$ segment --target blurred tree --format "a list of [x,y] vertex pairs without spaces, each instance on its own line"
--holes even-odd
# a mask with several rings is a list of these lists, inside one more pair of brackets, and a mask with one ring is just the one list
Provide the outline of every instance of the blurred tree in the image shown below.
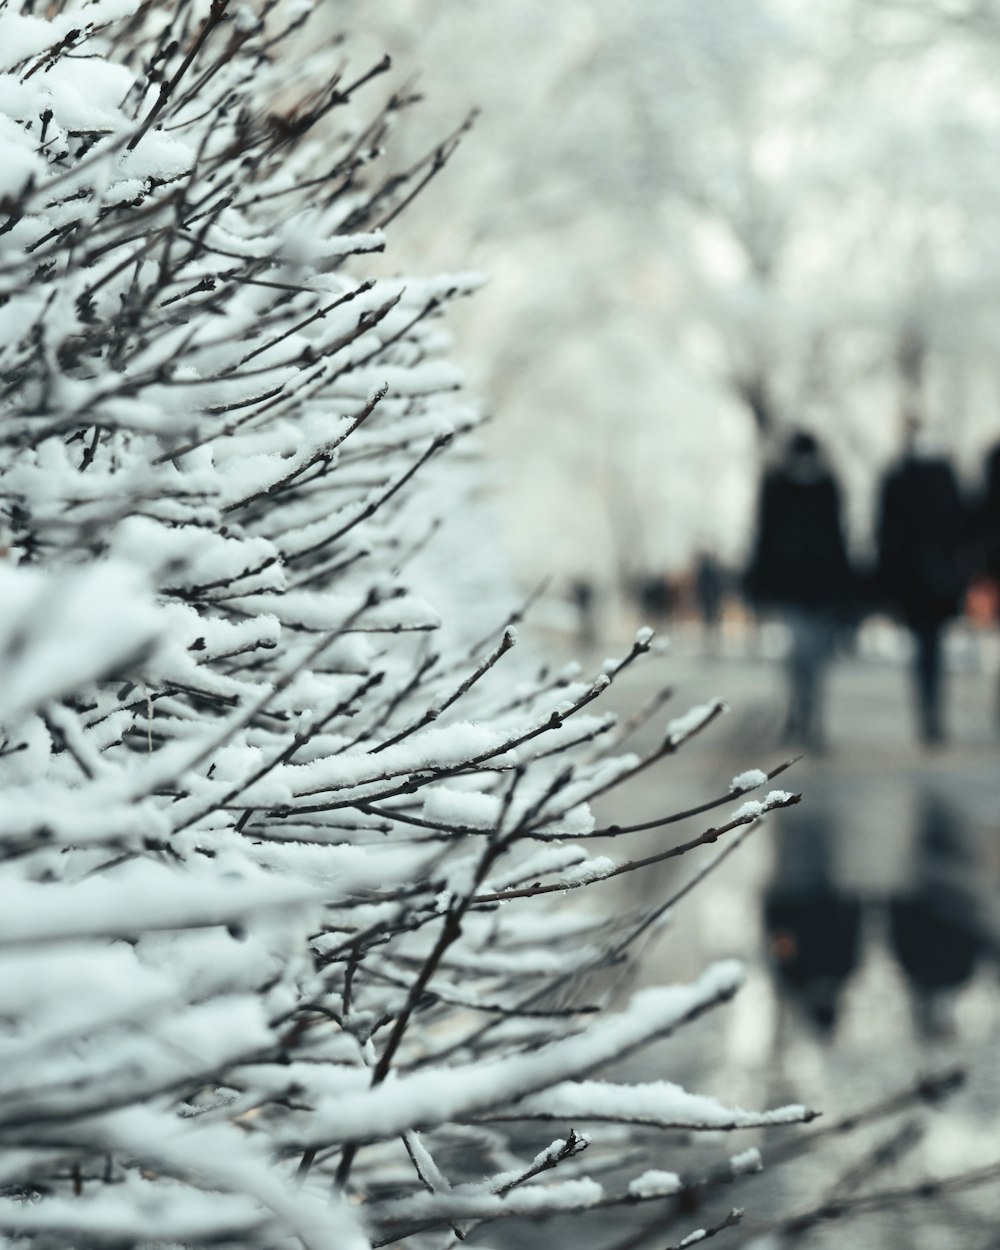
[[[494,275],[492,290],[470,312],[464,338],[489,347],[478,380],[510,417],[489,436],[517,473],[508,495],[517,555],[531,574],[544,572],[526,535],[544,521],[555,531],[546,559],[568,570],[603,550],[606,571],[622,563],[619,517],[638,514],[627,547],[650,570],[681,566],[705,540],[734,559],[745,547],[759,457],[754,438],[789,420],[822,426],[847,482],[855,540],[868,531],[877,472],[898,445],[901,345],[918,333],[925,346],[920,403],[970,465],[995,428],[993,337],[998,259],[993,222],[1000,192],[995,151],[1000,99],[979,34],[988,28],[992,6],[870,4],[849,0],[814,5],[782,0],[547,5],[540,28],[519,0],[498,7],[469,3],[447,15],[419,3],[379,6],[389,47],[430,31],[423,53],[434,79],[426,116],[454,111],[458,97],[478,103],[490,160],[457,159],[444,215],[431,195],[406,226],[446,264],[459,249]],[[528,444],[547,450],[530,466],[521,453]],[[573,511],[573,526],[552,525],[552,513]]]

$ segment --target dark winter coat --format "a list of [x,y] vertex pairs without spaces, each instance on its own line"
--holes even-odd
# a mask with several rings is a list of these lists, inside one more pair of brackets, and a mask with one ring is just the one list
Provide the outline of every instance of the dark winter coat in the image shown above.
[[877,582],[882,598],[912,626],[939,624],[958,613],[968,578],[965,562],[963,511],[955,475],[945,459],[909,457],[886,476],[882,486],[877,533],[878,555]]
[[988,455],[985,489],[979,519],[979,541],[981,546],[983,562],[983,571],[1000,582],[1000,443]]
[[756,537],[746,579],[747,593],[758,606],[791,606],[848,614],[852,603],[852,582],[840,518],[840,493],[831,473],[822,467],[805,476],[781,467],[767,474],[760,492]]

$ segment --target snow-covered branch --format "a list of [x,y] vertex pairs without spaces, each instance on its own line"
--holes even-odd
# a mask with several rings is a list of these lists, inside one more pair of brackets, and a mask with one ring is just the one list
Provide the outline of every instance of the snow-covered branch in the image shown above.
[[[742,805],[725,824],[616,867],[587,855],[587,840],[644,826],[598,828],[589,805],[665,759],[723,711],[718,701],[669,722],[648,756],[596,749],[615,719],[593,708],[616,677],[650,651],[649,631],[600,673],[532,676],[474,524],[468,466],[455,455],[479,420],[446,358],[442,316],[481,281],[475,274],[389,279],[367,265],[390,244],[393,219],[446,164],[465,125],[404,171],[386,173],[377,157],[404,97],[378,101],[387,61],[349,70],[310,31],[308,6],[216,0],[55,2],[38,15],[30,4],[0,4],[0,788],[0,1238],[17,1244],[361,1247],[486,1219],[652,1201],[675,1174],[640,1168],[631,1189],[594,1180],[617,1165],[623,1134],[666,1127],[752,1129],[809,1118],[803,1108],[743,1112],[662,1083],[606,1086],[600,1070],[729,1000],[742,979],[734,964],[715,965],[690,985],[648,988],[628,1001],[559,999],[579,971],[618,964],[654,918],[535,899],[645,868],[733,833],[726,855],[765,813],[797,800],[781,790]],[[478,611],[454,621],[438,610],[459,575],[420,549],[451,519],[478,565]],[[782,769],[744,774],[721,795],[656,823],[692,818],[760,786]],[[457,1134],[475,1145],[457,1163],[447,1147]]]

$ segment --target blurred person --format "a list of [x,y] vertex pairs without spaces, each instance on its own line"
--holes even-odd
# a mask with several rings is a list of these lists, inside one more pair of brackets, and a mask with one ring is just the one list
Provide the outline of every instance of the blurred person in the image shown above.
[[1000,584],[1000,441],[987,453],[985,482],[979,515],[979,535],[982,551],[983,572],[996,584]]
[[[986,631],[994,631],[1000,621],[1000,442],[985,451],[983,478],[973,504],[967,511],[967,559],[970,576],[963,596],[962,611],[966,621],[972,629],[971,639],[977,664],[980,669],[989,667],[979,644]],[[1000,682],[996,687],[994,713],[997,729],[1000,730]]]
[[762,920],[767,939],[770,971],[785,998],[807,1016],[821,1033],[828,1034],[836,1027],[844,986],[858,967],[861,952],[862,904],[857,894],[838,883],[834,851],[838,836],[829,811],[820,806],[798,813],[783,824],[778,834],[774,873],[762,896]]
[[596,596],[594,584],[588,577],[581,576],[573,579],[570,584],[570,595],[576,611],[577,619],[577,635],[579,644],[586,647],[595,646],[597,639],[596,612],[595,600]]
[[989,624],[997,621],[997,600],[1000,595],[1000,441],[987,452],[985,464],[985,477],[975,516],[976,537],[979,559],[978,568],[980,579],[985,585],[985,592],[992,600],[992,610],[989,614]]
[[[983,632],[995,629],[1000,619],[1000,442],[986,454],[984,480],[969,519],[969,530],[972,576],[964,597],[963,609],[966,620],[976,633],[972,635],[979,666],[983,667],[979,641]],[[996,692],[995,717],[1000,730],[1000,684]]]
[[694,587],[696,602],[704,633],[705,640],[710,652],[715,650],[718,632],[721,621],[724,596],[724,578],[722,569],[717,559],[710,551],[702,550],[696,560],[694,574]]
[[676,593],[674,588],[665,576],[648,574],[637,577],[633,585],[633,594],[644,618],[663,620],[669,616],[675,607]]
[[790,639],[787,667],[788,705],[782,739],[818,751],[824,749],[823,694],[826,673],[835,648],[841,621],[847,617],[852,595],[852,580],[840,515],[840,490],[815,435],[801,430],[789,436],[781,462],[765,475],[759,495],[755,543],[745,580],[749,599],[759,608],[778,608],[787,626]]
[[[992,619],[991,623],[995,623],[1000,612],[1000,441],[988,453],[985,490],[980,511],[980,537],[983,555],[983,569],[986,580],[986,589],[989,596],[989,614]],[[1000,684],[998,684],[995,712],[998,726],[1000,726]]]
[[935,744],[944,741],[942,670],[942,637],[945,624],[959,612],[968,579],[965,564],[965,519],[956,477],[947,459],[936,450],[916,420],[909,418],[906,427],[906,442],[903,457],[882,479],[877,526],[877,584],[882,598],[910,630],[914,643],[913,683],[919,735],[925,744]]
[[977,882],[982,880],[973,843],[963,834],[964,820],[946,793],[928,787],[917,794],[915,856],[913,878],[888,899],[889,938],[893,951],[906,978],[916,1011],[916,1018],[922,1032],[930,1037],[947,1035],[955,1029],[954,1004],[957,991],[971,979],[978,961],[989,953]]

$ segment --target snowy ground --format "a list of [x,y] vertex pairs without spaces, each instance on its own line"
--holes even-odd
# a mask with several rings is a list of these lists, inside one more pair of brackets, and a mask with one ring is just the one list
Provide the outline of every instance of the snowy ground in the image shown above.
[[[646,948],[635,979],[641,984],[687,978],[711,959],[736,955],[748,963],[749,983],[731,1007],[630,1062],[627,1079],[666,1077],[749,1107],[795,1100],[822,1109],[827,1123],[882,1097],[917,1075],[958,1062],[968,1067],[968,1087],[927,1119],[927,1132],[906,1147],[896,1165],[867,1169],[870,1189],[887,1188],[926,1175],[946,1175],[1000,1160],[1000,1066],[996,1061],[1000,1016],[995,937],[958,993],[937,997],[925,1010],[891,948],[888,900],[911,893],[921,881],[946,876],[963,912],[997,933],[996,885],[1000,882],[1000,740],[996,728],[998,638],[957,635],[949,641],[949,744],[930,752],[915,745],[903,640],[889,625],[868,626],[856,654],[840,659],[830,681],[827,728],[831,747],[822,758],[803,758],[779,783],[804,794],[801,806],[772,816],[708,883],[678,906],[673,925]],[[712,649],[694,628],[674,630],[670,652],[627,674],[611,697],[626,712],[661,684],[675,687],[676,696],[645,736],[651,746],[665,719],[718,694],[731,706],[729,715],[678,755],[638,778],[627,796],[608,800],[605,817],[639,822],[722,793],[733,775],[751,767],[771,768],[790,754],[778,741],[784,711],[779,636],[776,632],[729,637]],[[777,992],[762,901],[777,880],[789,888],[819,872],[840,897],[858,900],[860,940],[856,966],[844,984],[835,1026],[827,1036],[812,1025],[794,997]],[[654,1234],[649,1246],[667,1245],[736,1204],[748,1208],[743,1229],[720,1236],[720,1245],[750,1245],[777,1205],[784,1216],[816,1204],[837,1177],[902,1124],[899,1116],[713,1196],[703,1211]],[[785,1245],[826,1247],[848,1234],[854,1244],[881,1249],[973,1250],[994,1245],[1000,1210],[1000,1184],[996,1180],[973,1195],[909,1202],[884,1215],[826,1225]],[[654,1137],[664,1167],[720,1160],[750,1144],[781,1151],[781,1137],[744,1134],[696,1142],[696,1154]],[[622,888],[624,902],[658,897],[695,867],[689,857],[600,889]],[[607,852],[621,859],[649,853],[706,827],[695,822],[609,844]],[[588,1245],[625,1246],[633,1225],[620,1214],[590,1221]],[[511,1231],[520,1247],[563,1244],[576,1234],[555,1225]],[[558,655],[579,649],[557,638],[550,644]],[[596,668],[606,651],[587,657]]]

